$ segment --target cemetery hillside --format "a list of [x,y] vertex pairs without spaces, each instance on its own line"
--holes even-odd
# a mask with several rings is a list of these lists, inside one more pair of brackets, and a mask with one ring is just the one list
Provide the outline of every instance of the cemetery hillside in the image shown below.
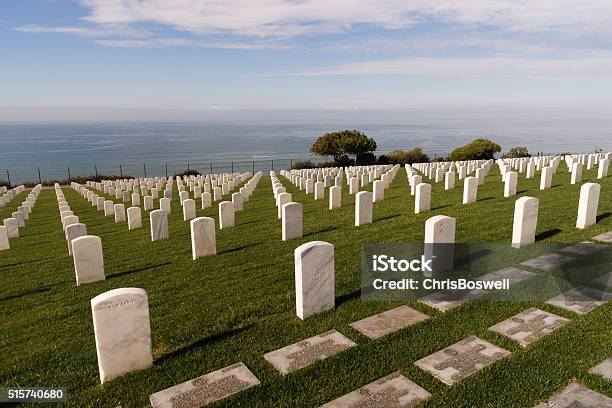
[[342,130],[313,138],[310,159],[263,171],[190,171],[173,175],[149,174],[145,177],[81,177],[49,183],[4,184],[0,190],[0,402],[15,406],[48,406],[128,408],[264,407],[575,408],[612,408],[612,152],[599,150],[586,153],[530,154],[527,147],[502,146],[482,137],[439,156],[420,148],[382,152],[375,139],[358,130]]

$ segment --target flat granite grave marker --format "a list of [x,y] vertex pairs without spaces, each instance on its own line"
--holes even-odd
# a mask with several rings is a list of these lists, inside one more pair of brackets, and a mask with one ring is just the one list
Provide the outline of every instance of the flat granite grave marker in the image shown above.
[[300,319],[304,319],[309,316],[323,312],[334,308],[335,304],[334,254],[334,245],[323,241],[313,241],[301,245],[294,250],[295,276],[296,300],[296,314]]
[[548,271],[567,263],[575,260],[576,258],[564,255],[553,253],[544,254],[535,258],[520,263],[520,266],[525,266],[543,270]]
[[[471,300],[478,299],[487,293],[487,290],[475,290],[455,291],[451,293],[447,291],[440,291],[423,297],[418,300],[420,302],[443,312],[453,309]],[[537,274],[512,267],[507,267],[500,270],[489,273],[479,277],[474,280],[483,281],[487,281],[509,279],[511,285],[535,276]]]
[[586,256],[603,249],[608,247],[607,245],[590,242],[586,241],[588,242],[583,242],[574,244],[560,249],[561,252],[565,252],[578,255]]
[[607,288],[612,287],[612,272],[608,272],[608,273],[599,276],[591,281],[594,283],[603,286]]
[[596,366],[589,370],[589,373],[599,375],[608,380],[612,380],[612,357],[609,357],[603,361]]
[[91,304],[94,328],[100,380],[104,383],[126,373],[143,369],[151,366],[153,362],[151,347],[151,341],[148,300],[146,290],[137,288],[121,288],[108,291],[97,296],[91,300]]
[[149,396],[152,408],[191,408],[204,406],[225,398],[261,383],[250,370],[241,362],[204,375],[155,393]]
[[415,365],[431,374],[446,384],[451,385],[459,381],[472,375],[483,368],[510,354],[510,352],[483,340],[475,336],[471,336],[463,340],[419,360],[415,362]]
[[612,231],[608,231],[610,232],[603,233],[593,237],[593,240],[595,240],[603,242],[612,243]]
[[93,282],[105,279],[102,245],[100,237],[91,235],[86,235],[72,240],[72,247],[74,266],[77,285]]
[[416,324],[429,318],[427,315],[405,305],[403,305],[354,322],[349,325],[365,336],[371,339],[377,339],[386,335],[402,329],[409,326]]
[[585,314],[590,312],[612,299],[612,294],[591,288],[583,287],[577,287],[556,296],[546,302],[548,304],[580,314]]
[[431,397],[430,393],[398,372],[389,375],[360,388],[321,406],[321,408],[410,408]]
[[283,375],[284,375],[308,366],[318,361],[325,359],[356,345],[358,345],[334,329],[329,331],[285,347],[265,354],[264,358],[278,370]]
[[564,390],[550,398],[535,406],[534,408],[608,408],[612,407],[612,399],[589,389],[577,383],[570,383]]
[[569,319],[535,308],[530,308],[489,328],[489,330],[493,331],[519,342],[522,346],[526,346],[532,342],[560,328],[569,322]]

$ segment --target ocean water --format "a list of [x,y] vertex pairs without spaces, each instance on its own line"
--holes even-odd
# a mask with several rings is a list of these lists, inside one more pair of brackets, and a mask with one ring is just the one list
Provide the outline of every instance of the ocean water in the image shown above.
[[527,146],[531,152],[556,153],[564,151],[590,152],[597,148],[612,149],[611,121],[583,120],[500,118],[491,119],[457,118],[443,121],[434,117],[411,124],[334,123],[316,124],[214,123],[183,122],[143,123],[10,123],[0,124],[0,180],[7,178],[7,169],[13,183],[38,180],[38,168],[43,180],[68,177],[68,170],[71,175],[116,174],[135,176],[162,176],[190,168],[208,171],[236,171],[280,169],[288,167],[292,160],[310,159],[309,147],[317,137],[329,131],[347,128],[362,130],[378,142],[378,155],[396,149],[408,149],[418,146],[431,156],[447,155],[452,149],[478,137],[487,137],[498,143],[506,150],[513,146]]

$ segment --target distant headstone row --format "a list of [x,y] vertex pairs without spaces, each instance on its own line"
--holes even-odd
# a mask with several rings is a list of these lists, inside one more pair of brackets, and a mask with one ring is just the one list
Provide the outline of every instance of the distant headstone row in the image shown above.
[[[10,239],[19,238],[19,229],[25,227],[31,213],[36,203],[39,194],[43,186],[39,184],[32,189],[25,200],[17,207],[17,211],[13,212],[11,217],[3,220],[3,224],[0,228],[0,251],[10,249]],[[2,190],[3,194],[0,198],[0,208],[3,208],[10,204],[18,195],[25,191],[25,187],[21,185],[8,191],[5,186]]]

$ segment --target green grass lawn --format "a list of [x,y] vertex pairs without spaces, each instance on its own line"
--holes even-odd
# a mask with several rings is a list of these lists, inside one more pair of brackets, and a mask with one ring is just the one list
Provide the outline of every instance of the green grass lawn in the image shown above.
[[[11,240],[12,249],[0,253],[0,386],[52,386],[68,388],[68,406],[97,407],[146,407],[150,394],[242,360],[262,383],[214,405],[231,407],[315,407],[398,370],[433,394],[423,407],[530,407],[554,393],[574,377],[593,390],[612,397],[612,384],[587,371],[612,353],[612,302],[582,316],[538,302],[472,302],[443,313],[417,302],[406,303],[432,318],[374,341],[351,329],[350,323],[401,304],[397,302],[369,302],[360,300],[361,246],[367,243],[423,243],[424,222],[438,213],[457,218],[457,242],[509,244],[511,240],[514,202],[518,196],[539,197],[538,241],[576,243],[612,229],[612,177],[595,181],[597,170],[584,171],[583,180],[602,184],[597,224],[583,231],[575,228],[580,185],[571,185],[563,162],[550,190],[539,191],[539,176],[529,180],[519,176],[517,197],[503,198],[503,185],[496,166],[479,189],[477,204],[461,205],[463,182],[451,191],[444,191],[443,182],[432,186],[432,212],[415,215],[404,168],[400,170],[381,203],[375,203],[373,224],[354,228],[354,199],[343,186],[342,209],[328,210],[328,199],[315,201],[278,176],[295,200],[304,204],[304,239],[283,242],[269,177],[264,175],[244,211],[236,214],[236,227],[217,231],[217,255],[192,262],[189,223],[183,221],[176,187],[169,220],[170,240],[150,242],[149,217],[143,211],[143,229],[127,231],[127,223],[115,224],[68,186],[62,187],[67,201],[91,234],[102,237],[106,280],[77,287],[72,263],[62,231],[54,189],[43,190],[19,239]],[[90,300],[98,294],[120,287],[145,288],[149,297],[154,366],[119,378],[101,386],[99,382]],[[336,309],[301,321],[296,317],[293,250],[304,242],[324,240],[335,245]],[[473,334],[512,352],[513,354],[450,387],[413,365],[415,361]],[[282,378],[263,358],[263,354],[335,328],[359,345]],[[572,320],[569,324],[525,348],[487,328],[533,305]],[[0,219],[7,218],[28,195],[25,191],[0,212]],[[213,216],[218,221],[217,206],[201,211],[198,200],[198,216]]]

